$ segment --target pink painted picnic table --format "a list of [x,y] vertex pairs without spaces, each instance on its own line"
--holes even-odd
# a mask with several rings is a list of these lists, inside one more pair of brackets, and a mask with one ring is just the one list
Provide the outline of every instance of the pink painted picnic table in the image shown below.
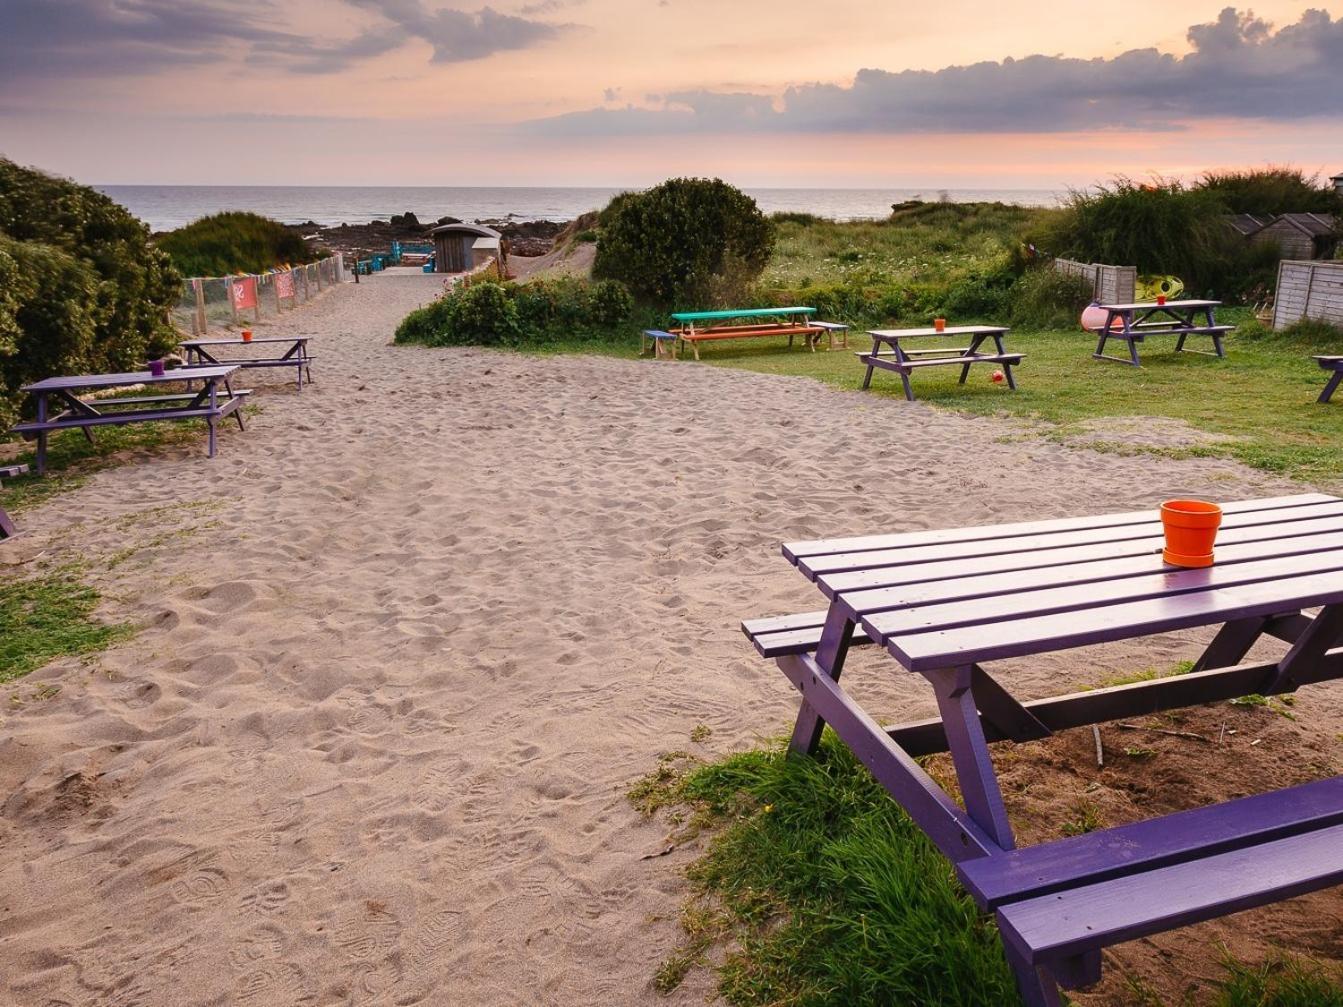
[[[1343,882],[1343,776],[1018,850],[993,766],[990,744],[1040,739],[1060,730],[1254,694],[1273,696],[1343,676],[1343,500],[1320,493],[1226,503],[1213,567],[1183,570],[1162,564],[1160,515],[1154,510],[1034,522],[787,543],[783,554],[829,601],[826,609],[744,622],[742,628],[762,655],[772,659],[803,697],[790,749],[813,754],[827,722],[951,862],[978,906],[994,913],[1022,995],[1031,1007],[1059,1005],[1059,989],[1097,981],[1102,948]],[[1151,635],[1218,626],[1189,673],[1021,703],[991,663]],[[900,670],[927,680],[941,715],[884,728],[839,686],[846,655],[859,644],[882,647]],[[915,757],[943,751],[950,751],[962,799],[958,804],[927,774]],[[1279,660],[1245,662],[1249,648],[1264,637],[1284,642]]]
[[[314,358],[308,351],[309,335],[253,338],[247,341],[240,339],[196,339],[183,341],[178,345],[185,351],[188,367],[235,366],[246,369],[283,367],[295,367],[298,391],[302,391],[305,375],[309,384],[312,380],[310,365]],[[244,348],[276,344],[287,345],[288,349],[279,356],[240,356],[222,353],[223,348]]]

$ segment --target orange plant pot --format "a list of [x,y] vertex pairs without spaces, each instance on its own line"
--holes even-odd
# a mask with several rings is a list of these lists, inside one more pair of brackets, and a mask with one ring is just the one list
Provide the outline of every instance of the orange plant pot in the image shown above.
[[1213,564],[1213,548],[1217,531],[1222,519],[1222,510],[1218,504],[1192,499],[1180,499],[1163,502],[1160,509],[1165,537],[1164,561],[1171,565],[1185,567],[1207,567]]
[[934,318],[934,325],[935,331],[940,332],[944,331],[946,326],[946,320],[943,318]]
[[241,333],[242,342],[252,342],[253,334],[252,330],[244,329]]

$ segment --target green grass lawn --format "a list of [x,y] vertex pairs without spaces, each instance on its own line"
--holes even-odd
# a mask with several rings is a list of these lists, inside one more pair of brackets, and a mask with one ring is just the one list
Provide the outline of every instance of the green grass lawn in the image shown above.
[[[1181,421],[1200,431],[1228,439],[1171,446],[1142,446],[1110,434],[1098,445],[1104,450],[1151,450],[1174,455],[1200,454],[1234,458],[1258,468],[1280,472],[1323,486],[1343,486],[1343,395],[1327,406],[1315,401],[1327,377],[1308,356],[1327,348],[1270,336],[1227,339],[1227,359],[1173,352],[1175,337],[1154,336],[1141,346],[1142,369],[1092,359],[1096,339],[1079,331],[1010,332],[1006,346],[1027,356],[1016,372],[1019,388],[1015,393],[990,381],[991,366],[974,367],[965,386],[957,385],[957,367],[922,369],[912,379],[918,401],[974,414],[1001,414],[1045,422],[1044,434],[1065,439],[1084,435],[1086,422],[1108,417],[1155,417]],[[702,359],[709,365],[812,377],[842,388],[859,389],[864,369],[852,352],[788,352],[777,339],[702,344]],[[877,370],[869,395],[904,397],[898,375]],[[1231,309],[1222,314],[1231,324],[1248,320],[1248,311]],[[851,349],[865,348],[870,343],[861,333],[850,339]]]
[[[719,994],[733,1007],[823,1007],[827,1005],[951,1007],[979,1004],[1007,1007],[1020,1003],[991,918],[980,914],[956,881],[950,865],[829,730],[816,758],[787,758],[781,744],[704,764],[684,753],[670,753],[629,795],[644,814],[663,814],[674,827],[673,842],[685,842],[707,829],[712,835],[703,853],[687,870],[693,893],[680,912],[684,942],[655,969],[654,986],[664,993],[675,989],[693,968],[716,968]],[[1281,956],[1254,965],[1224,959],[1223,976],[1211,989],[1213,1007],[1343,1007],[1343,978],[1312,962]],[[1141,1007],[1186,1007],[1168,1003],[1130,978],[1130,1002]]]
[[93,613],[101,599],[97,591],[81,582],[72,570],[0,583],[0,684],[18,678],[61,656],[83,654],[101,650],[130,635],[131,627],[121,624],[108,625],[95,619]]

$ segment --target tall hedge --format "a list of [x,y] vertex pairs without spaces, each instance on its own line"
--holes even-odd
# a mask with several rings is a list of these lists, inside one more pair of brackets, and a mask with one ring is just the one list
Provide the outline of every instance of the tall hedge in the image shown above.
[[19,386],[60,373],[127,370],[169,350],[177,340],[166,313],[181,293],[181,279],[165,255],[151,245],[149,229],[124,208],[93,189],[0,159],[0,429],[13,421],[23,400]]
[[226,211],[198,219],[161,237],[157,246],[169,255],[174,265],[186,276],[224,276],[239,273],[261,273],[273,267],[310,261],[315,254],[302,237],[278,222],[254,213],[242,211]]
[[749,287],[768,264],[774,245],[774,227],[750,197],[719,179],[677,178],[645,191],[618,195],[601,214],[594,276],[622,281],[637,298],[657,306],[687,309],[707,307],[733,300]]

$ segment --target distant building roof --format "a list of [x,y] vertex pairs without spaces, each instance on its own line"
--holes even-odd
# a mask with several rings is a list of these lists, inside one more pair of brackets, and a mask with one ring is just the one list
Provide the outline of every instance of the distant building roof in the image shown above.
[[491,228],[481,225],[461,222],[441,225],[431,228],[429,234],[445,234],[450,233],[471,234],[480,237],[488,237],[497,238],[501,237],[501,233]]
[[1274,218],[1270,216],[1258,216],[1246,213],[1227,215],[1224,219],[1238,232],[1247,237],[1273,222]]
[[1278,219],[1313,237],[1332,237],[1337,236],[1336,221],[1332,215],[1311,213],[1290,213],[1281,215]]
[[500,249],[500,237],[494,237],[482,236],[474,241],[472,245],[473,249]]

